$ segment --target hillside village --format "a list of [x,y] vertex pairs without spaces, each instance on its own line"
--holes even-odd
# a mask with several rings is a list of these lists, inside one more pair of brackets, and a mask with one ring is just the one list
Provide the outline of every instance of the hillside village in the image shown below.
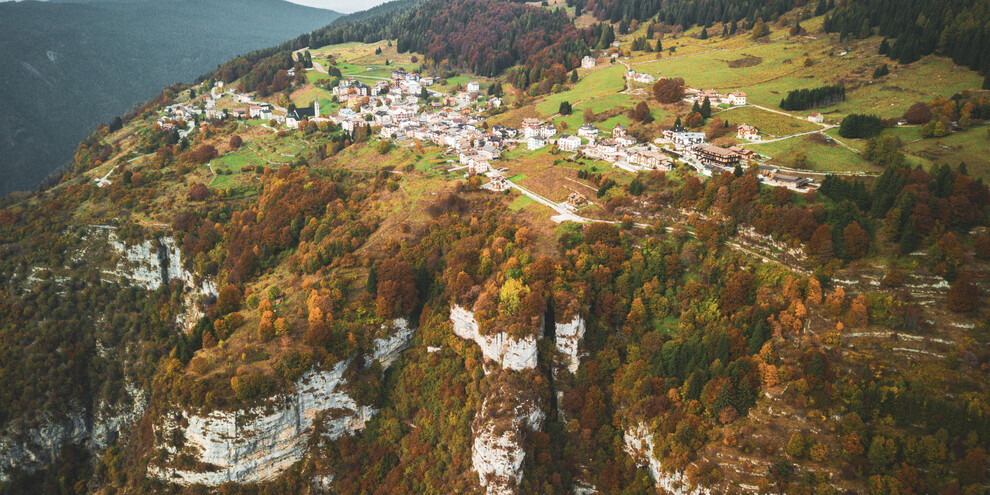
[[[449,171],[464,170],[467,176],[486,176],[490,182],[482,187],[494,191],[503,191],[513,187],[563,213],[591,204],[585,194],[574,190],[563,203],[556,204],[523,187],[508,180],[498,162],[507,150],[522,147],[532,152],[551,146],[556,151],[588,158],[632,174],[653,171],[670,171],[681,165],[688,166],[701,176],[709,177],[741,167],[758,166],[760,180],[770,186],[788,188],[798,192],[816,189],[820,183],[813,178],[785,172],[764,163],[765,157],[738,145],[723,148],[707,142],[704,132],[693,132],[679,126],[669,128],[651,142],[639,142],[621,123],[610,129],[602,129],[591,123],[581,125],[573,135],[561,132],[550,121],[537,118],[524,118],[518,128],[495,125],[487,127],[486,119],[503,106],[502,99],[476,81],[467,82],[464,89],[448,95],[432,89],[440,77],[425,76],[399,68],[393,71],[388,80],[376,80],[370,86],[357,78],[343,78],[332,89],[331,108],[322,107],[318,99],[307,107],[287,109],[266,101],[256,101],[257,96],[238,92],[218,80],[207,94],[188,102],[168,106],[157,122],[164,132],[178,131],[181,138],[189,134],[195,121],[205,128],[215,121],[230,119],[238,121],[259,120],[263,127],[295,130],[310,124],[329,124],[353,135],[359,127],[402,146],[412,147],[419,143],[430,143],[444,149],[455,165]],[[748,105],[745,92],[720,93],[714,89],[702,90],[687,88],[684,103],[739,107]],[[760,130],[753,125],[738,125],[738,139],[754,143],[762,140]],[[623,77],[642,84],[653,84],[658,78],[629,70]],[[582,68],[594,69],[597,62],[595,57],[585,57]],[[812,114],[807,120],[827,127],[819,114]]]

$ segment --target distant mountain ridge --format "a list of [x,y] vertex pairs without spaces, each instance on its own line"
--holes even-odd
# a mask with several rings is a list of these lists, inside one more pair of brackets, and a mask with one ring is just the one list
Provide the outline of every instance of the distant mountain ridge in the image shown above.
[[42,179],[71,161],[77,143],[91,133],[95,125],[108,122],[147,100],[172,83],[194,79],[240,53],[273,45],[328,24],[341,16],[338,12],[307,7],[279,0],[223,0],[157,2],[146,0],[115,1],[89,0],[81,2],[0,2],[0,103],[0,195],[34,188]]

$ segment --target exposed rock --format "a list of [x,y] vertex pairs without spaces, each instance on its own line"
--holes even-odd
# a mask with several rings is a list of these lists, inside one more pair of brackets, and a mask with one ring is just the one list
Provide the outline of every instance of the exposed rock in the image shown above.
[[[245,411],[214,411],[203,414],[196,414],[183,411],[162,420],[156,430],[156,439],[169,454],[171,463],[181,454],[189,454],[196,462],[211,467],[207,470],[177,468],[169,465],[149,466],[148,475],[182,485],[199,484],[214,486],[228,482],[246,483],[274,479],[302,458],[318,421],[322,427],[322,440],[331,441],[360,430],[377,411],[372,407],[358,405],[341,387],[347,383],[342,377],[351,360],[337,362],[331,371],[309,371],[296,381],[293,395],[273,399],[278,406],[261,406]],[[407,346],[414,331],[407,320],[399,318],[390,324],[396,331],[392,335],[375,341],[373,354],[367,357],[368,362],[379,360],[385,368],[389,366]],[[167,441],[171,438],[182,438],[182,445],[174,446]]]
[[15,434],[4,435],[0,442],[0,482],[5,482],[9,480],[11,474],[16,471],[33,472],[44,467],[55,459],[63,445],[81,443],[90,435],[82,412],[70,413],[63,421],[52,421],[40,427],[30,429],[23,435],[22,440],[15,440]]
[[[404,318],[397,318],[392,321],[391,326],[395,331],[391,336],[377,339],[374,344],[373,354],[365,359],[369,364],[379,360],[383,368],[388,368],[398,357],[401,352],[407,348],[413,336],[414,330],[410,325],[408,320]],[[389,330],[389,325],[382,325],[382,332]]]
[[624,439],[626,446],[626,450],[639,466],[646,468],[658,487],[667,493],[674,495],[711,495],[711,489],[700,487],[692,487],[688,484],[685,474],[678,472],[668,472],[664,470],[660,462],[654,454],[653,437],[645,423],[640,423],[624,433]]
[[502,368],[518,371],[537,367],[537,336],[529,336],[519,339],[513,338],[502,332],[491,335],[480,335],[478,324],[472,312],[455,304],[451,309],[451,320],[453,324],[454,333],[462,338],[473,341],[479,345],[485,359],[499,364]]
[[46,466],[55,460],[63,446],[81,444],[89,440],[88,449],[92,452],[100,451],[111,444],[139,418],[147,407],[147,401],[143,391],[127,386],[129,398],[114,406],[104,402],[100,402],[91,424],[87,424],[85,411],[81,407],[61,420],[50,420],[41,426],[29,429],[22,435],[17,434],[17,428],[9,425],[0,439],[0,482],[6,482],[15,471],[31,473]]
[[580,363],[580,358],[578,354],[578,346],[586,331],[586,324],[583,318],[576,314],[570,323],[555,323],[555,341],[557,350],[568,357],[567,362],[567,368],[572,373],[576,373]]
[[[473,428],[474,440],[472,448],[472,465],[479,476],[480,484],[485,487],[488,495],[513,495],[522,477],[522,465],[525,455],[521,440],[523,435],[522,428],[529,428],[532,432],[541,428],[545,417],[543,411],[530,401],[524,401],[512,408],[504,411],[498,411],[493,415],[482,414],[476,420]],[[488,398],[482,408],[485,412],[489,409]]]
[[265,407],[259,407],[246,411],[214,411],[204,414],[192,414],[184,411],[171,418],[164,418],[156,428],[156,439],[181,438],[182,446],[173,446],[162,440],[160,446],[170,452],[172,460],[179,454],[189,454],[197,461],[210,466],[209,472],[163,466],[149,466],[148,472],[150,476],[182,485],[199,484],[214,486],[227,482],[255,482],[273,479],[303,457],[317,417],[326,412],[334,413],[324,421],[324,438],[331,440],[364,428],[365,423],[376,411],[370,407],[358,406],[352,398],[338,389],[344,383],[343,374],[350,361],[340,361],[331,371],[309,371],[295,383],[295,393],[285,398],[283,403],[272,412]]

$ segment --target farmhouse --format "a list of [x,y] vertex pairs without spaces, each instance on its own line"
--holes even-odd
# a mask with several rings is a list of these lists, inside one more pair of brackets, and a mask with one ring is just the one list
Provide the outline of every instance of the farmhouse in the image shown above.
[[751,141],[761,141],[760,133],[759,129],[751,125],[744,124],[739,126],[737,136],[736,138]]
[[539,135],[545,139],[549,138],[556,135],[557,131],[555,127],[551,124],[546,124],[539,128]]
[[716,90],[712,89],[702,90],[697,93],[696,99],[699,104],[703,103],[706,98],[708,98],[712,104],[721,100],[721,96]]
[[653,83],[655,80],[654,76],[644,73],[638,73],[631,70],[626,73],[626,78],[634,82],[640,83],[647,84]]
[[613,129],[612,133],[612,137],[615,138],[621,137],[626,135],[627,133],[627,129],[623,126],[620,124]]
[[730,168],[740,163],[740,156],[732,151],[716,146],[708,144],[703,144],[695,147],[694,152],[703,163]]
[[821,113],[815,112],[817,113],[813,113],[808,116],[808,121],[815,123],[820,124],[824,122],[824,117]]
[[585,69],[593,69],[596,65],[596,58],[589,56],[585,56],[582,60],[581,67]]
[[727,95],[723,100],[727,104],[736,106],[741,105],[747,105],[747,94],[743,92],[732,92]]
[[467,83],[467,91],[470,92],[475,93],[480,91],[480,83],[475,81],[474,81]]

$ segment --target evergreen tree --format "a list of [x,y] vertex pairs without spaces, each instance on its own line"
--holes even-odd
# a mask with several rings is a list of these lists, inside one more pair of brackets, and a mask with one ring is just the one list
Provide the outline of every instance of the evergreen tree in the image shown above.
[[682,127],[682,123],[680,115],[678,115],[675,121],[674,126],[675,128],[679,128]]
[[700,109],[700,113],[703,117],[707,119],[711,117],[712,112],[710,98],[706,97]]
[[662,41],[658,39],[656,43],[656,46],[655,51],[659,53],[660,52],[661,52],[663,48],[662,45]]
[[691,113],[697,113],[701,114],[701,109],[699,104],[696,99],[693,105]]
[[814,14],[815,17],[823,15],[827,12],[827,5],[826,0],[819,0]]
[[705,40],[709,38],[708,37],[707,28],[702,28],[698,38],[701,40]]
[[888,41],[887,38],[883,38],[879,47],[879,51],[877,52],[881,55],[885,55],[888,54],[890,50],[890,46]]
[[578,78],[578,74],[576,70],[577,69],[573,70],[570,76],[570,82],[573,83],[577,83],[579,79]]
[[369,271],[367,280],[366,285],[366,291],[371,294],[377,294],[377,265],[372,265]]
[[572,108],[569,102],[565,100],[561,102],[559,106],[558,113],[562,115],[570,115],[572,112]]

